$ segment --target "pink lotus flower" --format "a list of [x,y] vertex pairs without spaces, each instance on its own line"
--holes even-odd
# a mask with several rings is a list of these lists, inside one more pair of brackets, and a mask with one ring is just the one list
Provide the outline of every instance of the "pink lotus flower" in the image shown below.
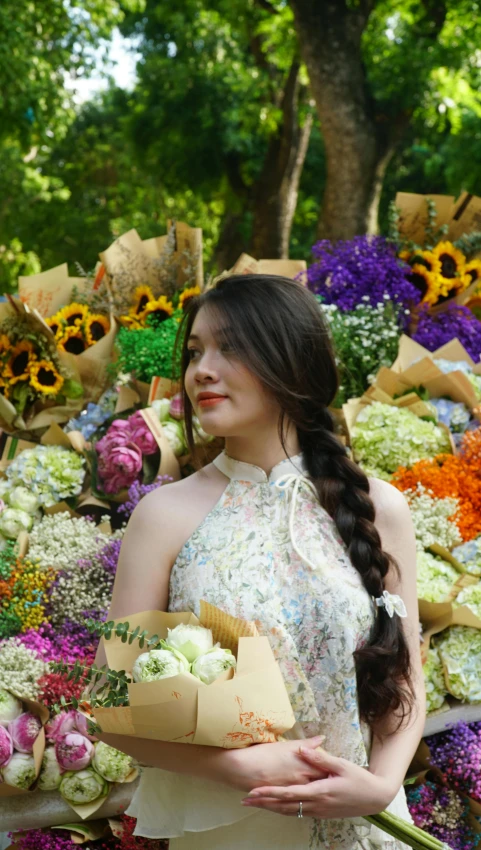
[[2,726],[0,726],[0,767],[6,766],[10,761],[12,757],[13,753],[13,744],[12,739],[8,731]]
[[119,474],[135,478],[142,468],[142,452],[135,444],[129,443],[129,445],[123,447],[115,448],[110,452],[108,459],[108,467],[112,474]]
[[55,746],[55,752],[58,763],[62,770],[68,771],[73,770],[81,770],[85,768],[90,764],[95,750],[93,745],[90,740],[78,732],[70,732],[56,739]]
[[135,427],[132,432],[131,441],[141,450],[142,454],[147,455],[153,454],[157,449],[157,443],[152,433],[145,423],[142,424]]
[[24,713],[8,724],[8,731],[12,739],[13,745],[16,750],[22,753],[32,753],[34,744],[42,725],[38,717],[30,713]]
[[75,710],[71,710],[55,715],[49,722],[46,727],[46,735],[47,739],[53,742],[71,732],[74,731],[78,732],[86,737],[90,737],[88,734],[88,724],[86,716],[80,712]]
[[182,420],[184,417],[184,413],[183,400],[182,396],[179,392],[178,394],[174,395],[171,401],[170,406],[169,413],[171,417],[177,420]]
[[99,455],[108,455],[112,450],[114,448],[125,446],[130,438],[130,430],[128,435],[124,435],[116,432],[112,433],[109,431],[95,445],[96,450]]

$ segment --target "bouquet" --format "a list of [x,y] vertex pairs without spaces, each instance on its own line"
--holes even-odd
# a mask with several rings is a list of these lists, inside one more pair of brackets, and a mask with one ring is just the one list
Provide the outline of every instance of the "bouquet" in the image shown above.
[[46,323],[54,334],[57,347],[62,351],[75,355],[79,355],[97,343],[107,335],[110,329],[110,322],[107,316],[99,313],[93,313],[85,303],[72,302],[63,307],[53,315],[45,319]]
[[[0,419],[4,430],[24,429],[35,426],[35,415],[46,407],[65,406],[70,399],[70,411],[79,408],[83,390],[74,366],[69,358],[58,351],[53,335],[40,318],[26,311],[22,304],[12,300],[10,304],[1,304],[0,315]],[[72,413],[64,411],[59,419],[66,421]],[[55,411],[51,410],[52,418]]]
[[29,790],[39,776],[45,745],[44,726],[48,718],[48,710],[37,702],[26,699],[21,700],[5,689],[0,689],[0,776],[2,781],[0,785],[0,797],[22,793]]
[[[98,684],[106,668],[84,670],[80,664],[73,665],[73,673],[92,685],[90,700],[95,719],[103,731],[170,741],[236,748],[256,743],[275,741],[295,724],[295,719],[280,671],[266,637],[260,637],[254,624],[232,617],[201,600],[200,622],[192,613],[165,613],[152,611],[134,615],[126,622],[89,623],[90,628],[104,637],[109,669],[108,682]],[[70,667],[56,664],[57,672],[64,672]]]

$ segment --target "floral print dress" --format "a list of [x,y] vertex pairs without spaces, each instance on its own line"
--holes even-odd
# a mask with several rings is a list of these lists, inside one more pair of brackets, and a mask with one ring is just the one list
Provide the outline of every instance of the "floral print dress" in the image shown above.
[[[267,635],[282,672],[297,721],[293,737],[326,735],[325,748],[333,754],[367,767],[371,732],[359,719],[354,652],[368,640],[375,615],[374,605],[348,555],[333,521],[321,506],[312,484],[306,476],[301,455],[281,462],[267,475],[261,468],[232,459],[224,452],[213,462],[229,481],[220,499],[184,545],[173,566],[170,579],[169,611],[199,611],[199,600],[203,598],[236,617],[255,621],[260,634]],[[145,770],[129,812],[138,819],[136,835],[171,838],[171,850],[315,850],[357,850],[376,847],[395,850],[403,846],[360,819],[324,820],[290,818],[239,805],[244,794],[215,783],[151,768]],[[389,810],[410,820],[402,788]]]

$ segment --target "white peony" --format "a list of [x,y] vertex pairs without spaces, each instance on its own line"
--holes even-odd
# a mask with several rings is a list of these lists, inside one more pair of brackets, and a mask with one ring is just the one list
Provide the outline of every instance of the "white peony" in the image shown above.
[[173,647],[192,663],[197,657],[210,651],[213,647],[213,638],[211,630],[201,626],[180,624],[173,629],[168,629],[166,642],[168,646]]
[[24,511],[29,514],[33,515],[39,507],[39,501],[35,494],[25,487],[20,485],[18,485],[11,490],[8,495],[8,499],[10,507]]
[[170,420],[162,423],[162,428],[164,435],[167,439],[172,450],[176,457],[182,456],[187,451],[184,432],[182,423]]
[[135,660],[132,670],[132,674],[134,682],[141,682],[154,681],[178,675],[190,671],[190,665],[184,656],[179,652],[174,649],[167,648],[143,653]]
[[207,685],[215,681],[222,673],[231,668],[236,668],[236,659],[229,649],[215,648],[209,652],[196,658],[192,665],[191,673]]
[[62,778],[61,770],[56,757],[54,746],[49,746],[45,749],[42,761],[41,771],[39,776],[38,785],[39,790],[44,791],[53,791],[58,789]]
[[92,765],[99,774],[106,780],[110,782],[124,782],[133,769],[133,762],[132,757],[110,746],[104,742],[100,741],[95,745],[95,752]]
[[35,763],[32,755],[19,752],[14,752],[9,764],[2,768],[0,772],[4,782],[9,785],[24,790],[28,789],[33,783],[36,777]]

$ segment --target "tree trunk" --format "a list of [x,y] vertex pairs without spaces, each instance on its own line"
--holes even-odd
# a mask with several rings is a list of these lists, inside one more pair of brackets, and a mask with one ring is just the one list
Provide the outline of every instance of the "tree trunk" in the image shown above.
[[307,67],[319,117],[326,151],[327,179],[319,227],[320,236],[334,240],[345,239],[377,229],[377,211],[384,173],[393,151],[389,122],[378,120],[374,105],[367,92],[361,52],[361,38],[375,0],[362,0],[348,8],[345,0],[291,0],[303,58]]
[[244,252],[248,252],[250,246],[246,241],[245,236],[242,230],[243,218],[243,212],[226,212],[223,218],[221,232],[215,248],[214,259],[217,272],[220,273],[231,268],[240,255]]
[[255,258],[287,258],[289,254],[289,245],[291,229],[297,203],[299,184],[308,147],[312,124],[312,115],[307,115],[302,129],[299,125],[298,111],[299,105],[299,62],[295,59],[290,68],[282,98],[281,105],[283,116],[276,135],[270,140],[262,171],[255,188],[253,198],[253,220],[252,253]]

